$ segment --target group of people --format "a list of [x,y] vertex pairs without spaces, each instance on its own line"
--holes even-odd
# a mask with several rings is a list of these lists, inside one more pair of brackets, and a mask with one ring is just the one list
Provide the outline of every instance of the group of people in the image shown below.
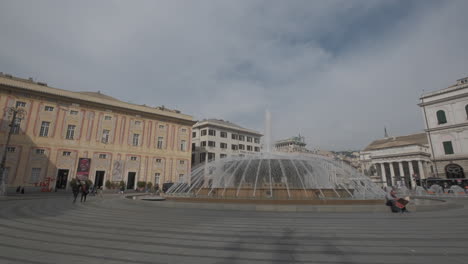
[[393,188],[387,193],[386,198],[386,205],[390,207],[392,213],[408,213],[410,212],[406,209],[406,205],[410,202],[410,197],[403,197],[405,198],[398,197],[396,192]]
[[81,197],[80,202],[86,202],[87,195],[89,194],[93,195],[97,194],[101,197],[103,197],[102,190],[103,192],[102,186],[96,188],[93,186],[88,186],[87,182],[86,181],[82,181],[72,186],[72,190],[74,198],[73,203],[75,203],[79,193],[81,193]]

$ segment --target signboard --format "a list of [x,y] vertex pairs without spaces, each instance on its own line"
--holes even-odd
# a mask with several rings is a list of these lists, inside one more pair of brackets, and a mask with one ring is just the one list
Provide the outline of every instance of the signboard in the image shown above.
[[89,158],[79,158],[78,166],[77,171],[77,178],[80,180],[84,180],[88,179],[90,169],[91,159]]
[[112,177],[113,181],[118,181],[122,180],[123,172],[123,161],[121,160],[116,160],[115,162],[114,160],[112,171]]

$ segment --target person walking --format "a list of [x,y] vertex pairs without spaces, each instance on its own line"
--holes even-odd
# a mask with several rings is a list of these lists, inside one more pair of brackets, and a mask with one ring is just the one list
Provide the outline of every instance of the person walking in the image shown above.
[[81,202],[86,202],[86,198],[88,194],[89,190],[86,182],[81,185]]
[[72,186],[72,190],[74,198],[73,203],[75,203],[78,195],[80,191],[80,185],[77,184],[73,184]]
[[100,198],[103,198],[103,188],[102,186],[98,187],[97,192],[97,193]]

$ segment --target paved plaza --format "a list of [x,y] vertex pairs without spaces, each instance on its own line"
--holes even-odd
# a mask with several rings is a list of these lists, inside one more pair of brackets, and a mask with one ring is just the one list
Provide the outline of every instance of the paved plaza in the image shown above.
[[[166,208],[155,202],[125,199],[115,195],[108,195],[103,199],[91,196],[86,204],[72,204],[70,195],[46,195],[42,196],[11,197],[0,201],[0,230],[1,234],[0,249],[0,263],[198,263],[373,263],[468,263],[468,211],[467,207],[426,212],[415,212],[407,214],[394,214],[387,212],[365,213],[268,212],[225,210],[208,210],[189,208]],[[451,201],[461,205],[468,205],[468,200]]]

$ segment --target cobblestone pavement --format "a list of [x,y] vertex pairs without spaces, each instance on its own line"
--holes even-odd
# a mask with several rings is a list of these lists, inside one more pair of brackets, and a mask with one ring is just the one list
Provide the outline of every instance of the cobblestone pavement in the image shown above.
[[[468,263],[468,208],[462,208],[439,211],[404,214],[380,213],[304,213],[207,210],[158,207],[154,202],[124,199],[115,195],[108,195],[103,199],[91,196],[86,204],[72,204],[70,197],[64,195],[39,199],[4,199],[0,201],[0,263],[190,263],[370,263],[374,264],[385,263]],[[456,202],[468,205],[468,200],[460,200]]]

